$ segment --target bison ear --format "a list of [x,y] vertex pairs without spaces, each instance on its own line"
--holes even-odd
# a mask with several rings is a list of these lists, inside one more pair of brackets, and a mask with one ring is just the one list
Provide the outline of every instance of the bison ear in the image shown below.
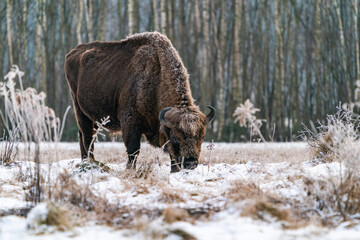
[[159,120],[161,125],[167,126],[169,124],[167,124],[165,119],[164,118],[165,113],[171,109],[171,107],[170,107],[163,109],[159,114]]
[[206,116],[207,120],[208,123],[212,121],[214,119],[215,115],[215,108],[211,106],[206,106],[210,109],[210,113]]

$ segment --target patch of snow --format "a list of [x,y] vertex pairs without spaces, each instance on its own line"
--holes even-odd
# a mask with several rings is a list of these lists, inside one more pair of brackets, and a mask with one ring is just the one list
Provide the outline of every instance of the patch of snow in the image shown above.
[[0,197],[0,211],[4,211],[8,210],[15,209],[23,208],[27,206],[27,202],[18,199],[6,197]]
[[[46,214],[46,205],[40,204],[30,212],[27,219],[13,216],[9,216],[0,218],[0,239],[76,239],[83,240],[102,239],[144,239],[149,238],[148,231],[162,232],[167,235],[167,239],[180,239],[175,230],[182,230],[199,239],[360,239],[360,227],[349,227],[345,224],[333,229],[311,226],[294,230],[284,230],[279,221],[271,220],[269,222],[257,221],[240,215],[240,206],[233,207],[226,196],[234,181],[255,182],[263,192],[271,192],[285,199],[291,199],[301,202],[306,196],[303,179],[308,177],[313,178],[326,179],[330,176],[338,177],[341,170],[344,171],[345,167],[336,162],[330,163],[322,163],[315,165],[308,162],[302,163],[292,163],[284,162],[272,163],[248,161],[244,164],[232,164],[222,163],[206,165],[200,164],[194,171],[185,170],[170,174],[169,164],[153,165],[153,172],[164,187],[180,195],[181,200],[172,202],[162,200],[164,196],[163,189],[156,185],[152,186],[145,180],[124,177],[126,163],[107,165],[116,173],[106,173],[95,169],[84,173],[80,173],[76,171],[80,159],[69,159],[50,164],[41,164],[41,170],[46,177],[45,182],[49,178],[51,182],[55,182],[64,170],[73,175],[80,186],[89,186],[93,192],[99,196],[103,197],[111,203],[137,210],[145,208],[149,210],[161,210],[169,207],[186,209],[215,208],[220,211],[213,215],[208,221],[178,222],[166,225],[160,217],[151,223],[145,232],[134,230],[117,230],[104,226],[97,226],[94,222],[90,222],[86,225],[63,233],[57,231],[39,236],[27,230],[27,225],[31,229],[42,229],[41,225]],[[26,207],[28,203],[24,199],[24,192],[23,187],[29,183],[19,180],[20,172],[25,175],[34,167],[34,162],[17,162],[18,166],[10,167],[0,166],[0,210],[4,211],[16,208]],[[306,143],[233,144],[223,143],[216,143],[215,147],[225,150],[233,148],[246,149],[289,149],[293,148],[306,149]],[[78,149],[78,143],[60,143],[58,147],[66,149]],[[104,148],[118,146],[124,147],[122,143],[98,143],[97,147]],[[55,145],[42,143],[41,148],[53,148]],[[204,143],[202,147],[206,147],[209,143]],[[141,144],[146,148],[148,144]]]
[[50,232],[54,230],[54,227],[49,227],[46,223],[46,221],[48,217],[49,211],[49,207],[47,203],[40,203],[33,208],[32,208],[27,217],[27,229],[36,234],[37,233],[43,233],[48,231]]

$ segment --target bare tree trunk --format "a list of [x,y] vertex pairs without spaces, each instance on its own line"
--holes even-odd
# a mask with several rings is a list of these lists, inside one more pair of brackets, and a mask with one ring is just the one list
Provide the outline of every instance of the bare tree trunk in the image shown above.
[[[97,39],[105,41],[106,39],[106,34],[108,30],[108,27],[106,23],[107,10],[108,6],[108,1],[104,0],[102,0],[100,1],[99,20],[98,27],[98,31],[97,35],[98,35]],[[119,26],[121,28],[121,32],[125,38],[126,34],[126,20],[124,16],[124,18],[120,20],[123,21]]]
[[117,26],[119,30],[119,38],[122,38],[124,33],[123,34],[122,29],[121,27],[123,23],[122,20],[123,16],[122,15],[122,1],[120,0],[118,0],[117,7],[118,24],[118,26]]
[[278,45],[276,48],[277,52],[276,56],[278,57],[277,62],[278,60],[278,67],[276,77],[277,78],[279,83],[278,86],[280,87],[279,92],[280,90],[279,97],[279,101],[280,105],[278,109],[279,111],[277,116],[278,118],[277,124],[278,122],[279,130],[283,133],[285,128],[284,123],[285,125],[284,106],[284,97],[285,99],[284,92],[285,83],[284,81],[285,77],[284,66],[284,62],[283,45],[284,43],[281,30],[280,29],[280,25],[279,21],[281,12],[278,12],[282,10],[279,6],[279,2],[275,1],[275,20],[274,18],[275,23],[276,39],[278,43]]
[[134,0],[128,0],[128,32],[130,36],[136,32],[135,27],[135,11]]
[[166,22],[166,0],[161,0],[160,8],[161,10],[161,32],[165,34],[166,34],[166,27],[167,29]]
[[43,48],[44,44],[43,38],[44,34],[44,30],[46,29],[46,20],[45,9],[44,4],[45,6],[45,0],[40,0],[36,2],[36,15],[37,19],[36,24],[36,53],[35,60],[37,64],[38,69],[35,70],[37,71],[36,78],[36,88],[39,89],[45,89],[46,87],[46,82],[45,77],[42,77],[45,75],[46,65],[46,61],[42,61],[45,57]]
[[201,86],[200,81],[201,77],[200,74],[202,71],[200,70],[201,66],[201,61],[202,57],[200,52],[201,32],[201,22],[199,5],[199,1],[195,0],[194,5],[195,14],[194,18],[195,24],[194,26],[195,30],[194,29],[195,35],[195,42],[193,45],[193,52],[192,50],[193,56],[191,57],[194,61],[194,66],[195,70],[193,70],[193,78],[191,79],[195,80],[194,91],[195,100],[196,99],[198,99],[200,95],[200,90]]
[[174,5],[173,1],[171,1],[167,3],[168,5],[168,13],[167,24],[168,32],[168,36],[173,42],[174,36],[174,30],[175,24],[172,23],[174,23],[174,19],[173,19],[175,14],[174,13]]
[[235,77],[233,77],[233,84],[232,82],[233,90],[233,98],[234,100],[237,104],[241,102],[242,96],[242,89],[241,89],[243,84],[242,82],[241,69],[240,41],[241,20],[242,12],[242,0],[236,0],[235,3],[235,12],[236,16],[235,16],[234,37],[234,59]]
[[82,43],[82,39],[81,32],[83,16],[83,1],[79,1],[78,3],[79,3],[77,15],[78,16],[77,21],[76,34],[77,32],[77,40],[79,44]]
[[358,30],[359,32],[358,23],[358,4],[357,0],[354,0],[353,5],[353,9],[354,15],[353,13],[354,31],[355,51],[355,60],[356,74],[357,74],[356,78],[359,79],[360,72],[359,55],[359,35]]
[[7,36],[9,51],[9,58],[10,66],[14,64],[13,59],[13,43],[12,20],[12,5],[11,0],[6,0],[6,14],[7,32]]
[[[28,67],[27,69],[28,65],[27,45],[27,31],[26,33],[27,27],[27,17],[28,13],[27,2],[26,0],[23,0],[23,21],[21,30],[22,40],[22,45],[23,55],[22,53],[19,57],[20,60],[22,56],[24,59],[24,64],[23,68],[27,73]],[[21,54],[21,51],[20,52]]]
[[88,0],[83,0],[83,7],[85,12],[85,16],[86,22],[88,39],[89,41],[93,41],[94,40],[93,35],[93,29],[92,18],[93,20],[92,13],[92,4],[91,0],[88,3]]
[[[346,76],[348,73],[346,61],[345,46],[345,33],[343,27],[343,22],[341,16],[340,9],[338,5],[337,0],[333,0],[338,20],[339,28],[340,39],[341,49],[341,57],[343,68],[343,74]],[[347,83],[346,79],[348,79],[348,77],[345,77],[344,82],[345,82],[348,99],[346,100],[351,100],[352,93],[350,88],[350,84]]]
[[[220,27],[215,24],[216,22],[213,24],[214,38],[215,46],[217,50],[217,55],[216,59],[218,70],[218,76],[219,80],[217,102],[217,106],[216,104],[218,111],[217,118],[218,122],[217,137],[219,140],[222,136],[222,132],[224,124],[224,83],[223,66],[222,59],[223,57],[221,43],[223,42],[219,42],[218,35],[218,28],[220,31],[220,39],[223,40],[223,32],[221,32],[221,23],[223,23],[223,19],[224,17],[222,13],[220,21]],[[212,17],[215,22],[216,20],[215,13],[213,8],[212,15]],[[224,1],[222,1],[222,12],[224,9]]]
[[157,0],[152,0],[152,4],[154,13],[154,31],[159,31],[159,20],[158,15]]
[[205,106],[210,103],[211,105],[209,95],[207,89],[208,91],[209,85],[208,87],[209,67],[209,47],[210,43],[209,32],[209,19],[210,21],[209,14],[209,0],[204,0],[202,1],[203,5],[202,11],[203,21],[203,27],[202,31],[203,35],[201,51],[202,55],[201,58],[201,65],[202,72],[200,76],[200,81],[202,88],[201,95],[202,105]]

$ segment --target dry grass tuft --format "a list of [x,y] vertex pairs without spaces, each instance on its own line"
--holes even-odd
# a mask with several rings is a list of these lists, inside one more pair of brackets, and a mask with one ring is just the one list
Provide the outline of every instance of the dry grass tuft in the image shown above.
[[17,131],[18,132],[17,127],[15,130],[11,131],[9,131],[9,136],[5,136],[5,132],[3,135],[3,137],[4,138],[0,139],[0,164],[9,166],[15,162],[15,158],[17,154],[16,144],[15,143],[18,139]]
[[329,175],[327,179],[305,179],[304,182],[309,199],[310,211],[315,212],[320,218],[323,225],[335,226],[343,221],[351,220],[356,218],[360,212],[360,141],[359,143],[360,136],[359,132],[360,128],[360,118],[354,118],[351,111],[341,109],[334,115],[330,115],[327,119],[327,125],[320,125],[318,134],[314,134],[310,132],[311,136],[309,143],[316,157],[324,161],[336,161],[340,163],[339,175],[335,176],[329,170]]
[[91,190],[89,185],[79,185],[77,180],[75,179],[74,174],[69,173],[69,172],[65,170],[61,173],[60,173],[54,185],[52,192],[48,193],[54,201],[63,202],[68,202],[75,206],[82,208],[88,211],[93,210],[98,199]]
[[286,199],[283,199],[273,194],[262,191],[259,186],[252,182],[246,182],[238,180],[231,183],[232,187],[227,191],[227,197],[235,203],[240,203],[241,209],[242,209],[241,216],[247,216],[259,220],[270,222],[275,220],[284,222],[282,224],[283,228],[289,228],[293,229],[305,225],[304,221],[307,216],[299,216],[296,209],[288,206],[295,205]]
[[353,112],[339,108],[339,110],[333,115],[328,115],[325,125],[318,121],[319,126],[312,131],[305,127],[305,129],[302,133],[303,138],[307,141],[310,147],[311,152],[313,153],[314,157],[323,162],[331,162],[339,159],[339,153],[347,144],[352,143],[358,141],[360,137],[359,133],[360,127],[360,118],[353,117]]
[[[67,231],[71,229],[76,223],[67,205],[61,205],[50,202],[44,202],[39,204],[29,212],[27,220],[27,228],[36,234],[42,234],[46,232],[53,232],[55,229],[59,231]],[[52,228],[48,228],[49,225]]]
[[324,162],[330,162],[334,161],[335,157],[334,149],[335,145],[333,141],[334,136],[334,132],[323,132],[325,133],[320,133],[317,137],[310,141],[308,141],[309,146],[313,155],[314,156]]
[[48,214],[45,222],[43,222],[47,225],[54,226],[56,226],[58,231],[67,231],[71,229],[75,224],[75,222],[74,218],[73,218],[69,208],[67,205],[57,205],[53,203],[50,203],[48,207]]
[[182,196],[183,192],[181,193],[180,194],[179,190],[167,188],[168,187],[164,187],[163,189],[162,187],[162,196],[160,200],[165,202],[166,203],[172,203],[185,202],[184,198]]
[[[24,181],[23,189],[25,194],[25,200],[29,202],[35,202],[35,200],[37,196],[37,186],[36,188],[37,183],[37,179],[30,175],[31,176],[27,175],[24,179],[21,179]],[[39,179],[40,187],[40,191],[42,192],[44,188],[44,183],[45,181],[43,175],[40,175],[40,181]],[[26,183],[25,182],[26,181],[28,181],[28,184]],[[29,178],[27,180],[26,177],[27,177]],[[31,172],[30,174],[32,174]]]
[[180,208],[176,208],[170,207],[168,208],[166,208],[163,212],[163,218],[164,222],[172,224],[171,223],[178,221],[186,221],[190,219],[190,216],[187,211]]
[[245,182],[240,180],[236,180],[231,183],[232,187],[228,190],[227,195],[228,198],[231,199],[236,202],[248,199],[258,198],[264,195],[264,194],[259,187],[259,186],[252,182]]
[[141,179],[147,179],[151,177],[153,177],[153,167],[154,163],[152,162],[142,162],[137,166],[136,170],[131,173],[130,173],[134,178]]
[[310,210],[316,213],[321,220],[321,223],[325,226],[335,226],[344,221],[357,219],[360,212],[360,177],[351,172],[347,172],[340,180],[330,176],[329,179],[325,180],[313,179],[306,179],[305,181],[306,189],[309,199]]
[[[136,211],[131,210],[127,207],[116,204],[109,203],[106,199],[98,199],[95,208],[93,209],[95,214],[95,219],[100,223],[104,223],[110,226],[121,228],[130,228],[138,226],[138,222],[134,219],[140,219],[141,214]],[[148,215],[144,213],[144,216]]]
[[170,233],[171,233],[178,236],[180,239],[185,240],[197,240],[197,238],[191,234],[182,229],[177,228],[170,231]]
[[[95,220],[99,223],[106,224],[113,227],[120,228],[136,228],[139,224],[139,220],[142,217],[147,217],[149,221],[161,216],[161,210],[153,209],[146,209],[145,207],[141,209],[131,209],[130,207],[119,204],[109,202],[105,197],[100,196],[92,190],[90,184],[84,182],[79,184],[79,180],[76,175],[70,173],[65,170],[59,176],[51,193],[51,198],[55,201],[61,203],[67,203],[71,204],[73,211],[78,214],[84,219],[91,220]],[[149,194],[148,185],[137,179],[133,179],[132,191],[133,197],[140,194]]]
[[256,219],[257,219],[270,222],[272,217],[279,221],[289,221],[289,222],[293,220],[290,216],[291,215],[289,209],[284,209],[275,204],[270,203],[268,199],[264,198],[261,199],[256,199],[255,201],[251,201],[244,210],[241,215],[244,216],[250,216]]

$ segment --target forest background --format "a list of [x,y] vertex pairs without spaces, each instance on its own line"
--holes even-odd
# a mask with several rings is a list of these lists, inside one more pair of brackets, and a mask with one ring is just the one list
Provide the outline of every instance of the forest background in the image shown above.
[[[190,74],[190,82],[193,96],[206,114],[206,105],[213,105],[217,110],[216,119],[208,129],[207,140],[224,141],[244,141],[249,140],[247,129],[239,127],[234,121],[233,113],[236,107],[248,98],[260,111],[256,117],[266,120],[262,128],[264,137],[277,141],[287,141],[296,140],[303,123],[308,124],[335,112],[339,102],[346,103],[353,102],[355,83],[360,74],[359,51],[359,0],[172,0],[61,0],[57,1],[45,0],[0,0],[0,74],[4,77],[14,63],[26,74],[23,79],[24,87],[33,87],[47,93],[47,104],[55,110],[58,116],[62,117],[68,105],[72,105],[71,99],[63,68],[65,55],[78,44],[95,40],[116,41],[137,32],[158,31],[166,34],[174,44]],[[76,141],[78,130],[73,111],[69,111],[62,141]],[[0,121],[0,131],[4,129],[2,121]]]

